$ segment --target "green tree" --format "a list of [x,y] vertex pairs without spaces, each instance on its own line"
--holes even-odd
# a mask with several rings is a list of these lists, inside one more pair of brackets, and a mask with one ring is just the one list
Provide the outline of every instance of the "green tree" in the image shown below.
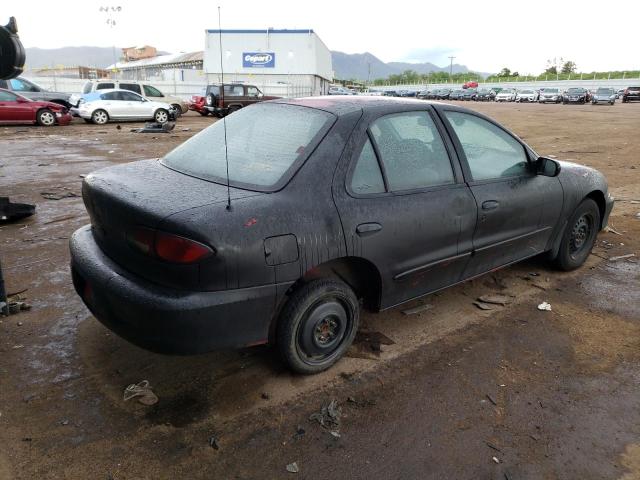
[[577,69],[575,62],[571,61],[565,61],[562,66],[561,73],[566,74],[575,73]]
[[506,67],[505,66],[497,75],[497,76],[502,77],[508,77],[512,75],[510,69]]

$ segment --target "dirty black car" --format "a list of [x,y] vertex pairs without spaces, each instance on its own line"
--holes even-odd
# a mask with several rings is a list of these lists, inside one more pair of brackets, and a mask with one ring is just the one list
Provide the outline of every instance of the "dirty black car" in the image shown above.
[[92,223],[75,232],[70,242],[74,287],[97,319],[127,340],[154,351],[184,354],[270,343],[276,345],[287,365],[296,372],[315,373],[328,368],[344,355],[356,335],[361,307],[377,312],[544,252],[564,271],[580,267],[589,254],[598,231],[605,226],[613,204],[604,176],[594,169],[539,156],[513,133],[481,114],[452,105],[381,97],[321,97],[264,102],[242,109],[226,119],[227,145],[225,149],[223,122],[213,124],[159,160],[137,161],[100,170],[84,178],[82,193]]

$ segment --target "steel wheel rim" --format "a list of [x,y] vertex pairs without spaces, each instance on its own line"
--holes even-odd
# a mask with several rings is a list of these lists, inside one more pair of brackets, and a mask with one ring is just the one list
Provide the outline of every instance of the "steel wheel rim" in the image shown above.
[[334,296],[321,298],[307,310],[301,322],[296,335],[296,347],[301,358],[308,364],[321,364],[336,356],[343,342],[353,331],[353,312],[343,300]]
[[164,123],[168,120],[168,116],[164,111],[160,111],[156,113],[156,121],[160,123]]
[[45,126],[49,126],[54,124],[55,122],[55,118],[53,114],[49,112],[44,112],[40,114],[41,121]]
[[589,244],[593,233],[593,218],[590,214],[586,213],[578,218],[573,227],[569,239],[569,254],[573,257],[582,253]]

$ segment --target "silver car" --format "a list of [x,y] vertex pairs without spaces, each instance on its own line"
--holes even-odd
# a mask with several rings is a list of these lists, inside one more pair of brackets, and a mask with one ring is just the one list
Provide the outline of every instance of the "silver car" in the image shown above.
[[538,94],[534,90],[530,90],[526,89],[528,90],[522,90],[517,93],[516,99],[515,101],[520,103],[521,102],[536,102],[538,98]]
[[616,95],[616,91],[612,88],[598,88],[592,97],[592,104],[595,105],[599,103],[607,103],[611,105],[615,105]]
[[545,103],[549,102],[556,103],[562,103],[562,95],[558,88],[543,88],[540,93],[539,99],[539,103]]

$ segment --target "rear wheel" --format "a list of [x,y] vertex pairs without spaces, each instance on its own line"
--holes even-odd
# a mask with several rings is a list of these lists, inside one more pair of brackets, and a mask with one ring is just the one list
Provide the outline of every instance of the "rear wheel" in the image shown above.
[[100,109],[93,112],[91,118],[92,122],[95,124],[101,125],[106,124],[109,120],[109,116],[107,112],[104,110]]
[[561,269],[567,271],[573,270],[581,266],[585,261],[589,255],[593,247],[600,224],[600,211],[595,201],[589,198],[587,198],[579,205],[569,220],[565,229],[559,250],[555,260],[556,265]]
[[55,125],[55,114],[51,110],[47,109],[43,109],[37,112],[36,118],[37,124],[41,126],[51,126]]
[[163,109],[159,109],[155,112],[154,116],[154,120],[158,123],[163,124],[168,122],[169,118],[169,114],[167,110]]
[[329,368],[341,358],[352,343],[358,328],[359,316],[359,304],[356,296],[350,287],[341,281],[332,279],[322,279],[309,282],[295,290],[285,305],[280,316],[277,331],[277,345],[284,362],[295,372],[306,374],[318,373]]
[[235,112],[241,108],[242,107],[236,106],[230,106],[228,110],[227,115],[229,115]]

